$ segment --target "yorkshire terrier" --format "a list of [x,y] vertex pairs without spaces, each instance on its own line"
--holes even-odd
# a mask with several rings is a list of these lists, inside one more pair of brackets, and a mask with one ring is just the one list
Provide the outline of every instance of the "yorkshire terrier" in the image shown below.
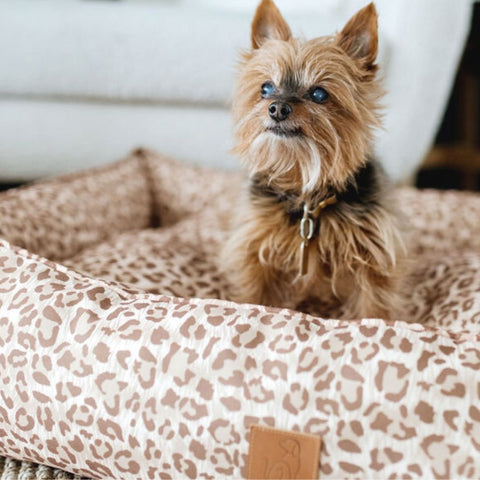
[[307,41],[293,38],[289,27],[272,0],[262,0],[252,22],[251,49],[243,54],[239,67],[239,78],[232,105],[235,134],[234,152],[240,157],[249,174],[248,192],[233,219],[235,224],[223,252],[223,262],[233,287],[232,296],[236,301],[282,307],[297,308],[330,297],[342,301],[344,318],[391,318],[396,304],[399,269],[405,251],[398,217],[389,198],[390,187],[380,166],[372,157],[373,130],[380,126],[379,101],[383,93],[377,77],[376,59],[378,46],[377,15],[373,2],[353,15],[340,33]]

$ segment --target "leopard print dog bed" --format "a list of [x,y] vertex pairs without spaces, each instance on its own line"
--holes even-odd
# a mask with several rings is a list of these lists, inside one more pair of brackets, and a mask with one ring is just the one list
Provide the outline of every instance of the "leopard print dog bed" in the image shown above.
[[114,165],[37,184],[0,194],[0,455],[95,478],[209,478],[245,476],[250,425],[254,423],[321,435],[322,445],[319,474],[322,478],[479,477],[480,469],[480,198],[473,194],[402,189],[396,193],[413,235],[412,272],[405,281],[406,305],[401,319],[391,323],[381,319],[331,320],[292,311],[227,302],[228,285],[213,261],[225,234],[222,227],[241,188],[241,180],[234,175],[184,166],[142,149]]

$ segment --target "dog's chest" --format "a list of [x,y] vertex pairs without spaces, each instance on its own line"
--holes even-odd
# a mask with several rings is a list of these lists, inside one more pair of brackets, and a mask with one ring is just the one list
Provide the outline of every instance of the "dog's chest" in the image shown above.
[[[301,211],[290,212],[283,210],[280,221],[274,229],[270,229],[266,244],[271,245],[270,260],[270,265],[290,279],[294,278],[299,280],[328,275],[330,271],[329,259],[330,259],[329,245],[323,240],[332,238],[331,230],[332,214],[326,213],[315,218],[305,218]],[[334,249],[335,245],[330,245]]]

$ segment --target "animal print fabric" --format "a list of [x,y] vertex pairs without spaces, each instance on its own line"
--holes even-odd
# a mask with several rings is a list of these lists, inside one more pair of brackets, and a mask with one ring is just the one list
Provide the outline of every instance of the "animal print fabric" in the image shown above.
[[[1,195],[0,291],[0,455],[46,465],[93,478],[216,478],[245,476],[249,426],[254,423],[322,435],[320,477],[325,478],[453,478],[480,478],[480,249],[479,230],[480,198],[475,195],[404,189],[398,192],[398,201],[409,223],[413,241],[411,272],[404,283],[405,307],[403,318],[391,323],[378,318],[347,321],[321,318],[289,310],[237,304],[225,300],[229,286],[214,262],[223,226],[240,191],[239,177],[182,166],[143,150],[122,162],[102,170],[52,181]],[[37,213],[51,209],[51,215],[43,227]],[[75,184],[78,202],[69,194]],[[108,204],[110,187],[116,194]],[[93,192],[99,196],[97,212]]]
[[145,170],[146,166],[145,159],[140,154],[116,163],[114,167],[105,167],[75,174],[68,175],[34,185],[3,192],[0,197],[0,236],[31,251],[54,260],[60,260],[68,258],[87,246],[96,244],[111,236],[126,230],[146,228],[151,224],[152,199],[150,182]]

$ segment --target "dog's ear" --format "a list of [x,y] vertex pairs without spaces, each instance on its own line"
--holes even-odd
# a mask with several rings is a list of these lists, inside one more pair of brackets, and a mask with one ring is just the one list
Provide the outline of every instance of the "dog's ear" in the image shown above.
[[264,42],[269,39],[289,40],[291,37],[291,32],[289,27],[276,6],[272,0],[262,0],[257,9],[252,23],[251,38],[252,48],[255,49],[261,47]]
[[365,67],[369,69],[373,67],[377,56],[378,46],[378,15],[374,4],[372,3],[360,10],[351,18],[337,37],[338,44],[348,55],[357,60]]

